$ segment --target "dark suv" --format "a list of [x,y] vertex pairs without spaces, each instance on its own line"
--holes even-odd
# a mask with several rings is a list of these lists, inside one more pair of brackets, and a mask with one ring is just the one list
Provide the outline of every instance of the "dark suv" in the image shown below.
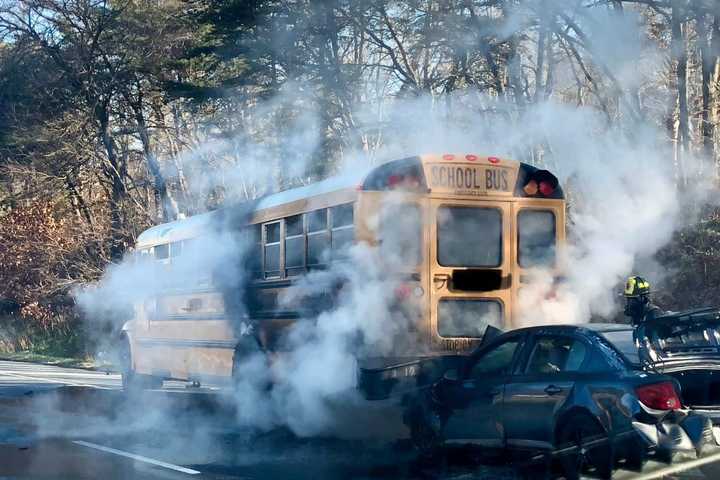
[[697,451],[707,444],[714,444],[709,419],[684,408],[679,395],[679,384],[674,378],[644,370],[629,356],[637,352],[631,326],[608,324],[588,324],[580,326],[540,326],[511,331],[486,342],[459,363],[459,368],[447,371],[442,379],[421,390],[412,400],[404,416],[414,441],[421,450],[429,451],[443,442],[477,443],[488,447],[508,448],[546,452],[562,466],[567,478],[577,478],[587,468],[599,477],[610,477],[616,460],[623,459],[627,466],[640,468],[647,452],[668,453],[678,450]]

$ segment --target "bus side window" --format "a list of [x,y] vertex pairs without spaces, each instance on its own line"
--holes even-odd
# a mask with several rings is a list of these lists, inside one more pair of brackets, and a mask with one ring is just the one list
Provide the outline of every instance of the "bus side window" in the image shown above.
[[178,242],[173,242],[169,245],[170,249],[170,258],[175,258],[179,257],[182,253],[183,247],[183,242],[181,241],[176,241]]
[[264,225],[264,274],[265,278],[275,278],[280,276],[280,221],[276,222],[270,223]]
[[141,263],[145,262],[149,259],[151,258],[151,252],[150,248],[143,248],[145,249],[136,250],[133,254],[133,261],[136,263]]
[[332,226],[331,233],[331,241],[332,255],[333,259],[341,258],[346,254],[354,239],[354,218],[353,203],[346,204],[333,207],[330,210]]
[[305,232],[303,219],[303,215],[297,215],[285,218],[285,267],[287,276],[291,276],[298,275],[304,272],[305,268]]
[[167,244],[163,244],[161,245],[157,245],[153,247],[153,251],[155,259],[158,260],[165,260],[169,258],[169,245]]
[[329,235],[327,217],[327,209],[322,209],[311,212],[307,214],[308,222],[308,235],[307,258],[307,263],[309,267],[326,264],[326,256],[329,245]]
[[248,268],[251,273],[252,278],[258,279],[263,277],[262,252],[263,254],[262,237],[262,232],[260,224],[249,225],[246,231],[247,236],[246,241],[248,242],[246,256]]

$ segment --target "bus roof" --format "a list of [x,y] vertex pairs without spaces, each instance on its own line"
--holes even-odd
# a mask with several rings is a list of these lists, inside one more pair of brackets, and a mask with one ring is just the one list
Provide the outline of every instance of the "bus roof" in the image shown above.
[[[213,227],[214,222],[220,222],[222,209],[214,211],[196,215],[151,227],[140,234],[137,239],[136,248],[140,249],[159,244],[163,244],[195,237]],[[360,173],[333,177],[311,184],[267,195],[254,200],[255,204],[251,209],[255,212],[271,208],[302,199],[323,195],[343,190],[356,190],[365,175]],[[247,205],[254,201],[250,201],[242,204]]]
[[[361,189],[368,190],[379,190],[388,189],[387,183],[405,177],[409,178],[414,175],[425,176],[420,170],[425,165],[449,165],[466,170],[469,165],[509,168],[515,172],[509,179],[506,195],[512,195],[516,176],[520,175],[525,182],[537,173],[547,172],[519,162],[503,158],[478,156],[473,154],[427,154],[385,162],[368,169],[359,169],[353,173],[332,177],[318,182],[268,195],[242,204],[234,208],[249,207],[249,212],[259,212],[293,202],[336,192]],[[136,248],[146,248],[154,245],[168,243],[198,236],[213,226],[213,222],[219,221],[222,216],[223,209],[151,227],[138,236]],[[562,190],[557,184],[553,198],[562,198]],[[403,175],[397,175],[397,171],[402,171]]]

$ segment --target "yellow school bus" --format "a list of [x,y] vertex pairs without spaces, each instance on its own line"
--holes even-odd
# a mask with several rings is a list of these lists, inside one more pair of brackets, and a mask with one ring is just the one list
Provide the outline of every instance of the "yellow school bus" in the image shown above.
[[[384,275],[395,280],[397,300],[390,308],[405,309],[407,325],[401,335],[413,336],[412,342],[401,342],[405,351],[392,353],[403,357],[468,351],[480,342],[488,325],[508,330],[518,325],[518,293],[534,268],[544,268],[558,276],[558,250],[565,240],[565,203],[562,189],[553,173],[508,159],[470,154],[449,153],[416,156],[383,163],[360,177],[339,177],[260,198],[256,202],[150,228],[139,236],[135,251],[137,257],[155,264],[168,278],[183,278],[185,258],[203,258],[194,251],[217,252],[239,237],[246,250],[242,264],[226,268],[239,268],[244,281],[229,286],[214,272],[195,274],[192,282],[169,283],[135,306],[134,318],[123,327],[124,379],[152,384],[168,378],[196,381],[232,377],[240,330],[252,331],[259,348],[275,352],[289,325],[336,305],[343,290],[334,288],[294,303],[281,300],[284,294],[313,272],[332,269],[337,262],[348,262],[348,249],[355,244],[369,246]],[[223,245],[202,245],[201,240],[221,222],[225,232],[213,240]]]

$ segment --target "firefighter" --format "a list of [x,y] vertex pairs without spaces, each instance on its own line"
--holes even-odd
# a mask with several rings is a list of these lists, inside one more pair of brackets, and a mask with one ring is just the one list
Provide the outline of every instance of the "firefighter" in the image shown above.
[[624,312],[626,316],[630,317],[632,324],[636,326],[641,324],[646,321],[652,320],[663,313],[661,309],[655,305],[651,303],[649,298],[650,292],[650,285],[648,281],[639,276],[632,276],[628,278],[625,286],[624,295],[626,299],[626,304]]

